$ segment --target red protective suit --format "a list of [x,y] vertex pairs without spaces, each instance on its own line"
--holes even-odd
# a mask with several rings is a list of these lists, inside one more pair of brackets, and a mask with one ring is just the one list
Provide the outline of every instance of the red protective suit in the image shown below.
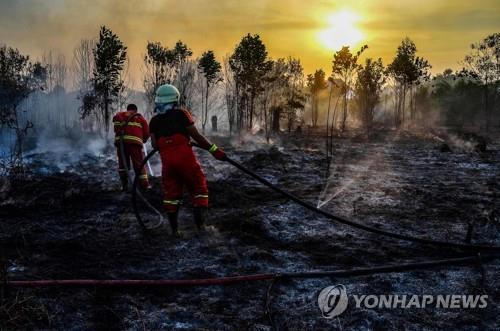
[[[144,158],[143,149],[143,145],[149,138],[149,127],[147,122],[143,116],[133,111],[118,112],[113,118],[114,129],[115,133],[115,146],[117,147],[118,165],[118,170],[122,184],[125,188],[128,181],[127,176],[126,169],[130,169],[130,164],[131,162],[135,172],[139,177],[141,187],[145,188],[149,187],[148,176],[145,168],[140,169],[140,165]],[[123,133],[125,161],[120,150],[120,137]],[[126,127],[125,126],[126,122],[130,118]],[[130,117],[135,114],[135,116]]]
[[155,136],[157,146],[159,150],[162,162],[162,177],[164,192],[164,198],[163,203],[167,213],[174,213],[178,210],[182,197],[184,185],[186,187],[191,197],[191,201],[194,207],[208,207],[208,191],[205,176],[201,167],[189,143],[189,135],[186,128],[195,123],[186,109],[173,109],[164,114],[157,115],[150,122],[151,133]]

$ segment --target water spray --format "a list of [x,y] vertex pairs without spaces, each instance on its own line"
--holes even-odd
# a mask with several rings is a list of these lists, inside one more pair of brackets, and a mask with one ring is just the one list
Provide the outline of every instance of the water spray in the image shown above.
[[[366,225],[347,219],[341,217],[320,209],[312,204],[303,200],[292,194],[283,190],[262,177],[253,172],[238,162],[227,156],[224,160],[240,170],[261,183],[291,200],[297,204],[303,207],[334,221],[365,231],[376,234],[400,240],[446,248],[474,251],[496,251],[500,252],[500,246],[493,246],[482,244],[464,244],[423,238],[387,231]],[[137,195],[141,196],[137,188],[139,176],[135,176],[132,194],[132,202],[135,215],[142,226],[143,222],[137,207]],[[154,148],[141,163],[141,167],[145,166],[148,160],[158,151]],[[200,147],[195,143],[191,143],[192,146]]]

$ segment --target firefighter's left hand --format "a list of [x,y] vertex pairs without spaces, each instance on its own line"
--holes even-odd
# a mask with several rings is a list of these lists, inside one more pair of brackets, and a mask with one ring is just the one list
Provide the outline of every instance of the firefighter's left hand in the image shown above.
[[216,144],[212,144],[212,145],[209,150],[209,151],[217,160],[224,161],[227,159],[226,153],[215,145]]

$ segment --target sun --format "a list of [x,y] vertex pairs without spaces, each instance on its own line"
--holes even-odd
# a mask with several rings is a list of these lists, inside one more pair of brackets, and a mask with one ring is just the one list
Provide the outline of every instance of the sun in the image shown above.
[[348,10],[343,10],[333,14],[328,17],[329,27],[326,29],[320,31],[318,35],[319,41],[329,50],[338,50],[345,46],[354,46],[363,40],[364,34],[356,27],[356,23],[362,18],[357,14]]

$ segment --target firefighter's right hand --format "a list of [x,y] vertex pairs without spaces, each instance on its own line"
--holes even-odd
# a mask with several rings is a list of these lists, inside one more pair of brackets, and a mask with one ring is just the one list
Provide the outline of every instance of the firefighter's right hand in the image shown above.
[[226,153],[222,150],[218,148],[215,144],[212,144],[209,149],[209,151],[217,160],[224,161],[227,159]]

